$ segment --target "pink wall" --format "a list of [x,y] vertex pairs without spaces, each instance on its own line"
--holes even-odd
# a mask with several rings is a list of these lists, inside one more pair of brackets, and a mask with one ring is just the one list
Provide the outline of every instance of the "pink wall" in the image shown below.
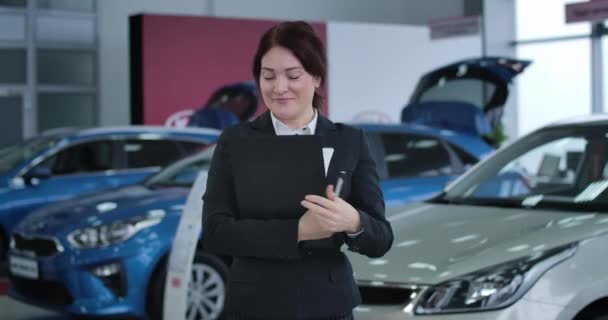
[[[181,110],[200,108],[207,100],[213,91],[222,85],[252,79],[251,71],[254,52],[261,35],[278,21],[235,19],[187,16],[144,15],[142,20],[143,110],[143,124],[164,124],[168,117]],[[326,24],[317,23],[313,25],[322,39],[326,43]]]

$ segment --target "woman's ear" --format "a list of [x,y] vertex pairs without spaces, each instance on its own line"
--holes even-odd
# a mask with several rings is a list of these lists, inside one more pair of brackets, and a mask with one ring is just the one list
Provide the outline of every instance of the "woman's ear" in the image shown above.
[[320,88],[321,84],[321,78],[319,77],[314,77],[314,80],[315,90]]

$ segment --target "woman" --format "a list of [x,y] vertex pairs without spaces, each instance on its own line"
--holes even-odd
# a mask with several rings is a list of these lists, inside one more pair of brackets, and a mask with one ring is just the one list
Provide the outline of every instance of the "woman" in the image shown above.
[[[326,77],[326,62],[324,46],[309,24],[303,22],[284,22],[273,27],[261,37],[253,63],[253,73],[268,111],[251,122],[228,128],[221,134],[209,171],[203,211],[203,245],[208,251],[233,257],[228,285],[225,312],[227,319],[352,319],[352,309],[361,301],[350,264],[339,248],[345,243],[350,250],[372,257],[380,257],[388,251],[393,241],[392,231],[384,216],[384,203],[377,173],[364,135],[361,130],[345,125],[332,123],[318,112],[322,105],[322,97],[318,92]],[[326,181],[336,181],[340,170],[346,172],[340,198],[336,195],[332,185],[327,186],[325,197],[314,195],[307,195],[300,204],[308,210],[298,219],[255,219],[236,209],[229,148],[230,142],[245,137],[275,135],[312,134],[321,136],[323,146],[334,150]]]

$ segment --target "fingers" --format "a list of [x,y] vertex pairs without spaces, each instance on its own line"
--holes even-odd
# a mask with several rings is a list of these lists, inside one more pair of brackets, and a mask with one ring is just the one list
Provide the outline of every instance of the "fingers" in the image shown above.
[[337,196],[334,190],[334,186],[330,184],[326,188],[326,193],[327,199],[329,199],[333,201],[336,200]]
[[303,200],[300,204],[309,210],[314,214],[321,215],[329,217],[333,216],[333,213],[326,208],[316,203],[307,200]]
[[330,199],[315,195],[309,195],[305,196],[305,201],[309,201],[328,209],[333,210],[335,207],[335,203],[331,200]]

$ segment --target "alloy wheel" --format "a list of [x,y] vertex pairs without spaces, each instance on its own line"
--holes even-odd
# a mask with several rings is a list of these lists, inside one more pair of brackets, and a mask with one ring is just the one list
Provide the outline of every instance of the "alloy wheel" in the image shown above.
[[217,319],[223,310],[226,290],[224,282],[219,271],[207,264],[195,262],[192,268],[192,275],[188,289],[188,302],[186,316],[186,320],[202,320]]

